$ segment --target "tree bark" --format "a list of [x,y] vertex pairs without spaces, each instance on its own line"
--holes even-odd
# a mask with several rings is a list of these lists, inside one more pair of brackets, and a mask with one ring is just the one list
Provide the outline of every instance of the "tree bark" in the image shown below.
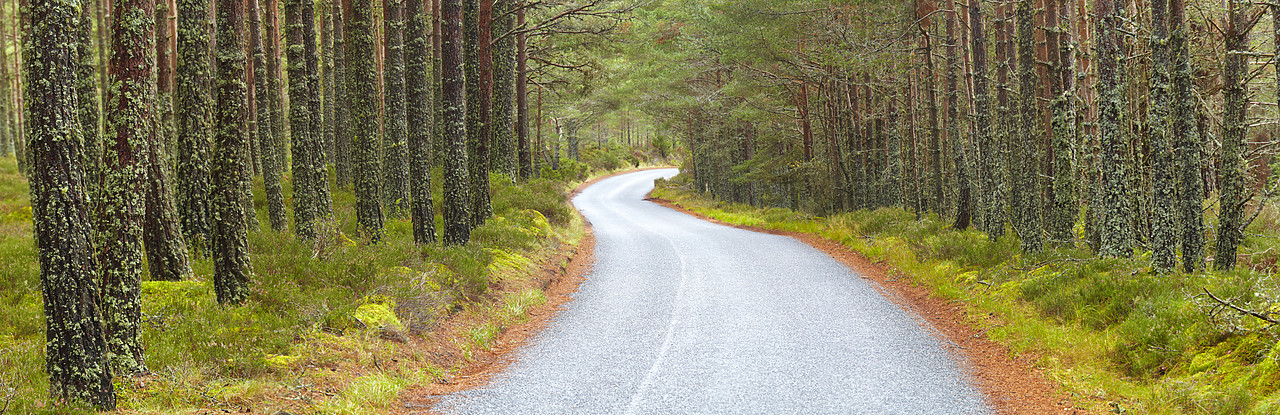
[[351,125],[351,154],[356,202],[356,215],[358,227],[361,233],[372,241],[379,241],[384,234],[383,216],[381,202],[380,153],[381,149],[377,134],[377,110],[374,96],[376,72],[374,66],[374,33],[372,0],[344,0],[344,13],[349,13],[345,36],[346,44],[347,89],[350,106]]
[[402,218],[411,213],[408,151],[407,144],[407,119],[405,99],[405,62],[403,29],[405,24],[404,13],[404,0],[384,0],[384,72],[383,76],[385,92],[383,98],[385,117],[383,124],[383,203],[388,215],[393,218]]
[[443,214],[444,231],[443,242],[447,245],[462,245],[467,243],[470,237],[470,207],[467,141],[468,116],[465,90],[468,83],[463,70],[463,0],[441,0],[441,87],[443,98],[443,116],[441,120],[445,153],[442,158],[444,175]]
[[111,374],[106,361],[107,350],[99,306],[99,269],[95,260],[93,228],[79,150],[81,130],[76,112],[77,46],[75,41],[77,13],[72,2],[32,0],[28,9],[34,23],[27,33],[31,44],[26,62],[32,83],[26,92],[31,97],[30,160],[32,164],[29,186],[33,217],[35,244],[38,251],[46,330],[45,368],[49,375],[49,390],[53,400],[87,404],[103,411],[115,410],[116,400]]
[[175,78],[178,121],[177,185],[175,194],[185,241],[200,255],[207,255],[210,221],[209,191],[210,187],[210,149],[213,130],[210,111],[215,107],[211,95],[211,72],[210,29],[206,21],[210,13],[209,2],[205,0],[177,0],[179,9],[177,26],[178,44],[178,72]]
[[213,214],[216,219],[212,237],[214,268],[214,288],[219,304],[239,304],[248,298],[251,270],[247,240],[246,210],[243,202],[245,182],[250,180],[244,165],[248,148],[247,135],[247,103],[244,1],[240,0],[218,0],[217,13],[217,117],[213,166]]

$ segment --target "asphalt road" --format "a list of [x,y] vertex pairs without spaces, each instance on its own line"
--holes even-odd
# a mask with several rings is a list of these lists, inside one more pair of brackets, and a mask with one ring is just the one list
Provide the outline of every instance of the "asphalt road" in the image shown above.
[[946,343],[921,319],[891,302],[849,268],[795,239],[712,224],[644,200],[655,178],[674,176],[676,169],[643,171],[606,179],[586,189],[573,201],[593,225],[596,240],[594,269],[564,311],[522,352],[504,375],[499,375],[485,388],[447,396],[436,408],[446,413],[483,414],[624,414],[749,413],[772,414],[969,414],[994,413],[966,377]]

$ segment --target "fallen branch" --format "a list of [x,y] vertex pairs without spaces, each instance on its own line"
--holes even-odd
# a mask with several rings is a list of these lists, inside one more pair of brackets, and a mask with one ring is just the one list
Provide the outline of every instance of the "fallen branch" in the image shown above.
[[1249,315],[1265,321],[1273,325],[1280,324],[1280,322],[1267,316],[1266,314],[1244,309],[1229,302],[1223,300],[1217,297],[1205,288],[1201,289],[1212,299],[1218,303],[1233,309],[1241,313]]

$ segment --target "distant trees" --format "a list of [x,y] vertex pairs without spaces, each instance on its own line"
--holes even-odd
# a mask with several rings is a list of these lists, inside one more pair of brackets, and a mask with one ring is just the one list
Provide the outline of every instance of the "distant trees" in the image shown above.
[[[1272,95],[1275,60],[1248,39],[1257,26],[1277,25],[1259,5],[1240,1],[1194,4],[1201,13],[1188,18],[1185,0],[1157,0],[1149,2],[1037,0],[997,3],[921,0],[803,7],[760,0],[699,2],[717,12],[713,16],[676,12],[649,20],[634,36],[662,58],[631,61],[631,82],[658,74],[671,77],[645,85],[657,91],[638,107],[667,126],[664,131],[684,137],[689,156],[685,168],[698,189],[725,200],[798,208],[819,214],[892,205],[944,218],[959,229],[972,224],[995,240],[1012,228],[1024,252],[1033,253],[1050,246],[1088,245],[1100,256],[1132,257],[1136,250],[1150,251],[1155,271],[1198,270],[1211,256],[1217,269],[1233,268],[1246,227],[1276,200],[1277,189],[1270,165],[1280,141],[1272,137],[1275,110],[1250,97]],[[669,0],[661,4],[679,11],[693,2]],[[756,28],[751,36],[742,35],[741,27]],[[1216,246],[1206,253],[1206,235]]]

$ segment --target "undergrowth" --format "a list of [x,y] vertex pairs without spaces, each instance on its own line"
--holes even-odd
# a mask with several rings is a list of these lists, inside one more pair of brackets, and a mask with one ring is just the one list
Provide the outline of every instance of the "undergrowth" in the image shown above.
[[[260,178],[255,185],[255,206],[262,228],[249,233],[253,278],[251,298],[239,307],[219,307],[211,290],[212,261],[193,256],[194,279],[179,282],[143,281],[141,338],[150,375],[115,379],[120,409],[127,413],[298,412],[325,414],[383,413],[405,390],[450,377],[477,348],[488,348],[505,327],[526,320],[528,310],[547,301],[539,287],[523,288],[539,271],[535,264],[557,260],[563,246],[577,244],[584,231],[567,198],[574,183],[625,165],[584,162],[567,175],[557,172],[516,185],[507,176],[492,176],[494,216],[472,232],[472,242],[466,246],[414,245],[408,218],[387,218],[385,239],[376,245],[349,238],[355,234],[354,195],[350,189],[333,188],[335,221],[314,241],[300,241],[291,231],[275,232],[267,227],[266,205]],[[0,157],[0,316],[0,396],[0,413],[68,413],[76,410],[48,402],[48,379],[44,372],[44,323],[38,264],[31,234],[31,211],[26,183],[12,157]],[[476,323],[459,342],[466,342],[461,356],[443,355],[407,339],[420,338],[429,343],[442,319],[458,313],[474,313]],[[440,212],[440,171],[434,172],[436,212]],[[630,157],[632,153],[611,149],[614,159]],[[285,185],[286,204],[291,206],[290,185]]]
[[1091,251],[1079,246],[1062,246],[1032,255],[1022,255],[1012,231],[994,242],[976,230],[957,230],[930,214],[917,221],[914,212],[887,208],[847,212],[821,218],[782,208],[759,208],[710,200],[695,194],[681,178],[660,182],[653,195],[727,223],[816,234],[842,244],[878,262],[886,263],[898,274],[931,288],[936,296],[966,304],[972,324],[1014,352],[1037,356],[1048,377],[1059,383],[1086,409],[1098,412],[1173,414],[1280,414],[1280,349],[1275,328],[1266,321],[1240,312],[1212,298],[1209,294],[1243,309],[1266,313],[1280,312],[1280,287],[1272,274],[1280,248],[1274,208],[1253,224],[1239,271],[1160,274],[1151,272],[1149,252],[1122,259],[1094,258]]

